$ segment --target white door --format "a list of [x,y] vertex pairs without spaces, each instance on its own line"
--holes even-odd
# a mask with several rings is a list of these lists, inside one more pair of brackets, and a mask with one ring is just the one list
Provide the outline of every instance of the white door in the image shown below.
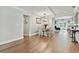
[[28,36],[29,34],[29,16],[28,15],[24,15],[24,36]]

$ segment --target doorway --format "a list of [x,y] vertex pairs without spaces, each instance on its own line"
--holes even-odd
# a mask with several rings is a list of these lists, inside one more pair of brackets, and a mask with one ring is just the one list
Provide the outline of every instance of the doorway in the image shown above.
[[24,34],[23,32],[25,38],[26,35],[27,36],[29,36],[29,17],[30,19],[29,15],[23,15],[24,23]]

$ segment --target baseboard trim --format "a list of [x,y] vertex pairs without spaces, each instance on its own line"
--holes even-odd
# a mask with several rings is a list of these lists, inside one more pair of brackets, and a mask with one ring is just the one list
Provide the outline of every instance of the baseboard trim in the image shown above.
[[22,36],[29,36],[29,34],[25,34]]
[[20,37],[18,38],[17,38],[10,40],[0,42],[0,45],[6,44],[11,42],[23,39],[25,37]]
[[30,34],[29,36],[33,36],[38,34],[36,33],[32,33],[34,34]]

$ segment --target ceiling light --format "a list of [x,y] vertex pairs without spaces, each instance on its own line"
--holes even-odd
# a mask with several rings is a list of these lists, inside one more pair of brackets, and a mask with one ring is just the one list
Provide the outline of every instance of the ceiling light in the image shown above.
[[77,6],[72,6],[72,8],[75,8]]
[[46,13],[43,13],[43,15],[46,15]]

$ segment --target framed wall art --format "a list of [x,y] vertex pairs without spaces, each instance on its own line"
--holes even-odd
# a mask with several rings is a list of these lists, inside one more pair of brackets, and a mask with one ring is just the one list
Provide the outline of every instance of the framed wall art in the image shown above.
[[36,24],[41,24],[41,18],[36,18]]

